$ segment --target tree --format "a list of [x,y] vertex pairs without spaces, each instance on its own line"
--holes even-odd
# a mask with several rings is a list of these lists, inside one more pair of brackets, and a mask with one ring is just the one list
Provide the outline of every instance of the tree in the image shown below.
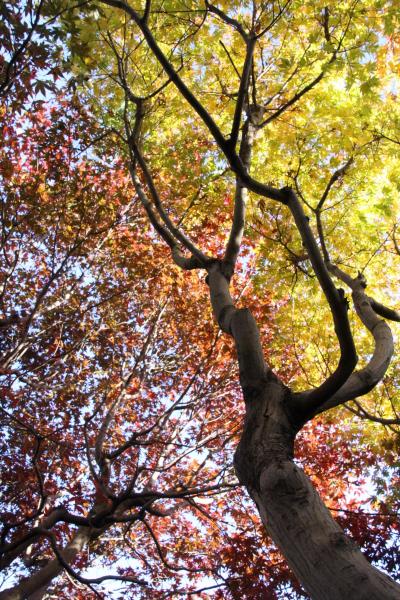
[[[197,322],[206,305],[203,292],[192,308],[188,303],[189,291],[183,296],[175,274],[171,277],[161,244],[155,244],[137,201],[125,194],[126,177],[110,151],[103,147],[103,162],[107,156],[113,168],[87,161],[82,152],[99,133],[75,98],[61,99],[50,107],[37,105],[33,117],[17,117],[17,123],[8,122],[3,139],[9,160],[3,160],[3,252],[6,259],[3,272],[2,367],[2,425],[5,433],[3,451],[2,568],[14,565],[17,574],[31,572],[11,591],[1,591],[2,597],[21,597],[44,593],[46,586],[90,543],[91,555],[102,555],[107,546],[106,561],[116,561],[119,549],[114,540],[116,524],[122,527],[128,550],[135,523],[141,524],[141,534],[151,542],[145,564],[155,580],[161,569],[175,568],[162,553],[160,559],[156,534],[167,536],[164,525],[154,526],[152,520],[168,517],[178,510],[187,528],[196,501],[237,487],[222,459],[234,430],[234,413],[212,417],[214,432],[203,416],[212,413],[223,381],[225,394],[232,388],[231,358],[210,324]],[[142,579],[129,569],[122,576],[112,571],[109,577],[142,585]],[[198,459],[203,448],[216,450],[212,465]],[[222,352],[228,359],[218,369],[212,367],[211,359]],[[206,560],[202,568],[186,565],[177,567],[198,573],[211,570]],[[193,315],[186,328],[178,321],[182,312]],[[160,334],[168,323],[170,335],[167,342]],[[223,420],[225,437],[219,439],[219,422]],[[142,594],[158,593],[156,583]],[[204,403],[194,406],[200,393]],[[138,548],[137,561],[144,561]],[[173,345],[177,358],[170,354]],[[132,398],[137,406],[131,411]],[[77,564],[84,567],[84,557]]]
[[[43,165],[22,165],[19,185],[5,173],[13,187],[4,196],[15,199],[22,225],[29,231],[28,267],[21,271],[18,314],[5,309],[4,327],[12,331],[5,356],[15,367],[6,373],[7,423],[15,422],[8,442],[31,454],[34,465],[29,504],[36,485],[39,509],[16,521],[10,516],[3,534],[5,560],[24,555],[27,566],[43,567],[2,597],[36,596],[63,569],[81,583],[87,582],[71,565],[84,543],[107,545],[94,551],[116,562],[119,548],[108,533],[122,523],[138,523],[154,543],[151,558],[140,556],[153,576],[151,589],[128,568],[120,578],[137,585],[143,597],[163,597],[155,569],[174,570],[159,539],[168,547],[168,535],[160,523],[176,512],[194,508],[202,526],[194,524],[192,513],[172,526],[173,553],[185,562],[186,577],[195,579],[207,573],[225,579],[208,555],[199,568],[189,561],[190,549],[178,535],[190,535],[196,547],[216,509],[204,509],[201,498],[236,486],[226,463],[226,451],[234,444],[240,420],[231,351],[220,332],[213,336],[200,272],[206,272],[212,311],[221,331],[234,339],[245,406],[244,426],[235,456],[236,473],[254,501],[267,530],[311,598],[398,598],[399,586],[369,563],[335,522],[301,467],[293,460],[295,439],[304,431],[318,431],[327,444],[315,461],[314,472],[344,469],[331,437],[347,445],[333,421],[316,419],[352,401],[349,410],[397,430],[398,416],[380,415],[358,401],[384,378],[393,350],[390,329],[381,317],[399,321],[398,314],[365,293],[365,275],[349,276],[384,247],[393,251],[378,258],[390,268],[398,247],[393,217],[393,191],[398,183],[395,158],[397,109],[384,61],[395,50],[396,8],[390,4],[335,3],[204,3],[146,3],[142,11],[121,0],[68,9],[56,1],[52,11],[60,16],[81,102],[74,96],[48,115],[44,107],[33,128],[22,134],[16,127],[10,143],[28,153],[31,138],[45,151]],[[287,332],[296,333],[299,312],[289,328],[286,301],[276,320],[282,340],[272,340],[271,299],[261,298],[293,276],[321,305],[317,324],[323,370],[319,373],[296,337],[292,345],[304,374],[288,366]],[[255,554],[255,534],[236,538],[225,549],[224,565],[234,575],[225,582],[227,594],[264,597],[271,589],[251,581],[247,589],[233,577]],[[351,289],[355,310],[375,342],[372,355],[361,334],[356,338],[368,361],[359,371],[345,293],[334,284],[333,277]],[[52,381],[47,410],[61,412],[58,422],[49,416],[50,430],[39,430],[14,413],[19,405],[43,410],[41,381]],[[69,498],[76,510],[60,509],[44,489],[42,470],[50,475],[46,486],[60,489],[60,472],[71,468]],[[123,193],[128,184],[110,140],[112,135],[128,165],[135,192],[134,202]],[[252,291],[240,294],[241,281],[255,254],[259,261]],[[17,464],[9,483],[12,502],[17,501],[25,471]],[[4,235],[5,253],[14,252],[9,268],[13,277],[19,257],[13,236]],[[367,195],[376,197],[370,224],[364,215],[363,232],[358,231]],[[45,170],[40,230],[32,215]],[[93,162],[87,148],[100,135],[102,163]],[[57,428],[63,428],[64,454],[54,459]],[[235,207],[227,243],[222,243],[232,195]],[[384,289],[385,273],[370,269],[375,287]],[[323,294],[336,332],[326,332]],[[245,523],[244,512],[225,501],[237,523]],[[377,218],[388,235],[384,242],[374,239]],[[76,141],[85,139],[83,163],[76,159]],[[91,479],[78,473],[86,451]],[[304,318],[310,318],[312,308],[302,292]],[[71,454],[71,443],[86,438],[77,455]],[[384,168],[388,177],[384,190],[377,176]],[[297,459],[307,461],[307,444],[303,443]],[[280,353],[279,373],[268,365]],[[178,269],[170,270],[165,243]],[[182,579],[176,578],[172,593],[181,593]],[[201,447],[216,452],[207,463]],[[6,288],[3,306],[15,302]],[[188,357],[181,367],[176,359],[183,351]],[[38,275],[36,295],[27,295]],[[200,372],[207,386],[194,385]],[[338,490],[335,500],[344,499],[347,492]],[[149,221],[138,211],[141,202]],[[94,483],[92,504],[86,504]],[[247,256],[240,265],[239,250]],[[50,311],[42,302],[50,298]]]

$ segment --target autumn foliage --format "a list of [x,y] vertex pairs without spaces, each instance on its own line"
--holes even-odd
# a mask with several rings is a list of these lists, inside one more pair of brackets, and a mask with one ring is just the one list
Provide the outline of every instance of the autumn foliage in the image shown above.
[[[75,22],[74,12],[58,2],[46,13],[43,2],[3,2],[2,15],[0,177],[1,209],[0,315],[1,465],[2,478],[0,564],[4,570],[0,598],[14,588],[22,599],[34,593],[60,598],[221,598],[308,598],[261,524],[256,509],[234,473],[233,458],[242,431],[244,408],[234,345],[213,320],[205,271],[180,269],[147,216],[132,178],[132,156],[124,141],[123,119],[131,108],[120,104],[126,79],[113,95],[100,77],[90,90],[83,85],[92,72],[94,33]],[[399,578],[398,515],[398,363],[394,362],[378,392],[372,391],[362,407],[351,402],[310,420],[296,438],[295,462],[302,467],[343,529],[358,543],[369,560],[395,578]],[[252,311],[259,328],[266,360],[286,385],[307,381],[311,386],[332,370],[338,353],[332,349],[333,333],[325,329],[326,313],[314,309],[320,298],[308,259],[285,207],[276,208],[253,195],[247,229],[230,291],[236,302]],[[160,198],[167,211],[204,253],[222,259],[231,216],[236,184],[203,126],[188,119],[179,97],[167,86],[152,102],[145,134],[146,154]],[[334,219],[328,211],[328,228],[356,230],[359,213],[365,220],[365,238],[335,240],[345,264],[360,256],[377,258],[376,285],[394,296],[393,281],[384,288],[381,265],[387,261],[387,280],[394,279],[399,256],[393,212],[387,206],[395,181],[392,145],[387,146],[388,191],[372,209],[361,196],[351,217],[345,209]],[[286,143],[298,146],[298,174],[294,159],[284,175],[307,192],[313,178],[317,189],[325,179],[311,171],[314,138],[305,134]],[[365,141],[366,125],[350,144],[369,165],[390,132],[387,127],[379,140],[376,128]],[[207,108],[219,112],[221,122],[231,117],[231,94],[221,82],[219,97],[206,96]],[[213,87],[231,62],[240,61],[236,41],[231,52],[221,47]],[[345,160],[331,122],[334,140],[321,160],[334,169]],[[279,120],[268,144],[278,154],[278,139],[290,129],[289,120]],[[368,106],[374,84],[357,62],[354,68],[361,78]],[[189,59],[201,62],[208,53],[203,40],[198,48],[187,45]],[[283,78],[296,58],[282,52],[278,66]],[[389,32],[386,50],[397,56],[397,34]],[[337,176],[343,195],[350,197],[357,174],[352,171],[348,189]],[[322,119],[318,96],[312,96],[317,120]],[[164,22],[158,23],[159,35],[172,35]],[[176,26],[184,49],[187,42],[178,19]],[[370,184],[368,172],[360,183],[364,195]],[[138,176],[143,189],[150,189],[142,169]],[[274,90],[282,107],[290,96]],[[161,77],[151,62],[147,77]],[[79,73],[74,60],[79,54],[85,67]],[[371,109],[374,130],[377,109]],[[95,100],[102,91],[105,105]],[[119,29],[111,17],[110,31]],[[369,218],[380,222],[375,231]],[[378,67],[382,72],[383,46]],[[276,169],[284,173],[281,158]]]

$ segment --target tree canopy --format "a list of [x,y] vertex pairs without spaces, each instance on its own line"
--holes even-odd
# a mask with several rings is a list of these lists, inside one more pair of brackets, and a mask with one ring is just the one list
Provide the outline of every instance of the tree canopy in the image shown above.
[[[399,447],[399,362],[391,336],[398,302],[399,224],[399,13],[394,0],[260,2],[168,0],[18,1],[1,3],[0,109],[1,273],[0,305],[2,480],[0,564],[4,571],[0,598],[344,598],[400,598],[399,587],[389,578],[363,564],[357,545],[371,564],[398,581]],[[347,560],[352,563],[348,578],[343,573]]]

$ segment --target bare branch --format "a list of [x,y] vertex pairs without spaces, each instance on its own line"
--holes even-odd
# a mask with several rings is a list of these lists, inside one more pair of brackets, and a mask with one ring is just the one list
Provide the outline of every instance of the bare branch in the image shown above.
[[221,39],[219,42],[222,47],[227,55],[228,59],[232,66],[239,79],[239,81],[241,80],[241,76],[227,48]]
[[149,533],[156,547],[158,555],[163,563],[169,570],[176,571],[183,571],[187,572],[198,573],[203,572],[207,570],[206,568],[192,568],[181,566],[175,566],[166,561],[165,554],[153,530],[148,522],[144,518],[142,521],[145,527]]
[[154,228],[169,246],[171,250],[175,248],[176,244],[175,240],[166,228],[159,222],[153,209],[150,201],[147,197],[143,189],[142,185],[134,167],[130,164],[130,172],[133,183],[137,194],[148,216],[150,221]]
[[173,260],[177,265],[185,270],[190,270],[204,267],[203,261],[199,261],[198,257],[185,257],[180,250],[174,237],[170,233],[167,228],[162,225],[158,220],[151,203],[144,191],[143,187],[137,174],[132,164],[129,167],[131,176],[137,195],[145,210],[152,225],[157,232],[168,245],[170,247]]
[[27,49],[31,41],[34,34],[38,27],[44,0],[40,0],[36,8],[35,17],[31,23],[31,26],[25,38],[14,52],[7,64],[4,74],[2,74],[0,84],[0,97],[5,95],[10,89],[15,79],[22,71],[25,65],[23,65],[17,70],[16,65]]
[[345,175],[349,168],[354,162],[354,157],[351,155],[347,162],[341,167],[334,172],[330,178],[326,187],[320,199],[316,208],[316,211],[321,211],[322,208],[325,202],[334,183]]
[[131,139],[131,145],[133,153],[141,168],[146,182],[150,191],[156,209],[160,217],[168,229],[177,241],[181,243],[188,251],[205,266],[210,259],[193,244],[190,239],[177,228],[173,223],[164,209],[153,179],[147,164],[139,150],[138,146]]
[[292,0],[287,0],[285,4],[281,7],[279,9],[278,13],[275,15],[267,26],[257,34],[257,39],[259,39],[266,33],[272,29],[272,28],[278,21],[282,16],[290,4],[291,4]]
[[224,12],[220,9],[209,2],[209,0],[205,0],[206,7],[210,13],[212,13],[219,17],[222,21],[234,28],[241,36],[247,44],[249,39],[249,35],[244,29],[242,25],[235,19],[229,16]]
[[289,100],[260,124],[260,128],[264,127],[277,118],[291,106],[300,100],[303,96],[317,85],[321,81],[324,76],[324,71],[320,71],[322,72],[307,85],[298,92]]
[[105,454],[104,449],[105,439],[109,428],[116,412],[119,408],[126,395],[126,392],[133,379],[138,373],[138,369],[139,365],[144,359],[154,336],[158,325],[169,301],[168,297],[158,307],[156,314],[154,315],[141,349],[137,356],[128,376],[124,380],[120,392],[112,403],[105,416],[96,439],[95,450],[96,461],[101,469],[105,461],[109,460],[110,453]]
[[354,409],[346,404],[346,407],[349,411],[363,419],[365,419],[385,425],[400,425],[400,418],[388,418],[380,417],[373,415],[364,408],[357,400],[352,400],[357,407],[357,409]]
[[[263,127],[280,116],[285,111],[291,106],[297,102],[320,82],[325,75],[327,68],[335,62],[340,51],[352,19],[354,15],[354,8],[358,0],[356,0],[353,7],[349,12],[349,18],[346,26],[342,33],[336,48],[333,51],[330,59],[318,75],[308,84],[297,93],[264,121],[259,127]],[[329,28],[329,9],[324,9],[324,19],[323,23],[325,38],[327,34],[330,39]]]

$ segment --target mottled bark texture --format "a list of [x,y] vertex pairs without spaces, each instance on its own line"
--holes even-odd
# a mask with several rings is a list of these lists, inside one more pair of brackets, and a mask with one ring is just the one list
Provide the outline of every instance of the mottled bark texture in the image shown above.
[[255,502],[265,528],[284,555],[289,565],[313,600],[379,600],[400,598],[400,587],[369,563],[356,545],[347,537],[326,508],[309,479],[293,460],[293,445],[296,429],[287,410],[289,390],[278,382],[267,382],[259,394],[247,400],[244,430],[235,457],[235,465],[239,479]]

